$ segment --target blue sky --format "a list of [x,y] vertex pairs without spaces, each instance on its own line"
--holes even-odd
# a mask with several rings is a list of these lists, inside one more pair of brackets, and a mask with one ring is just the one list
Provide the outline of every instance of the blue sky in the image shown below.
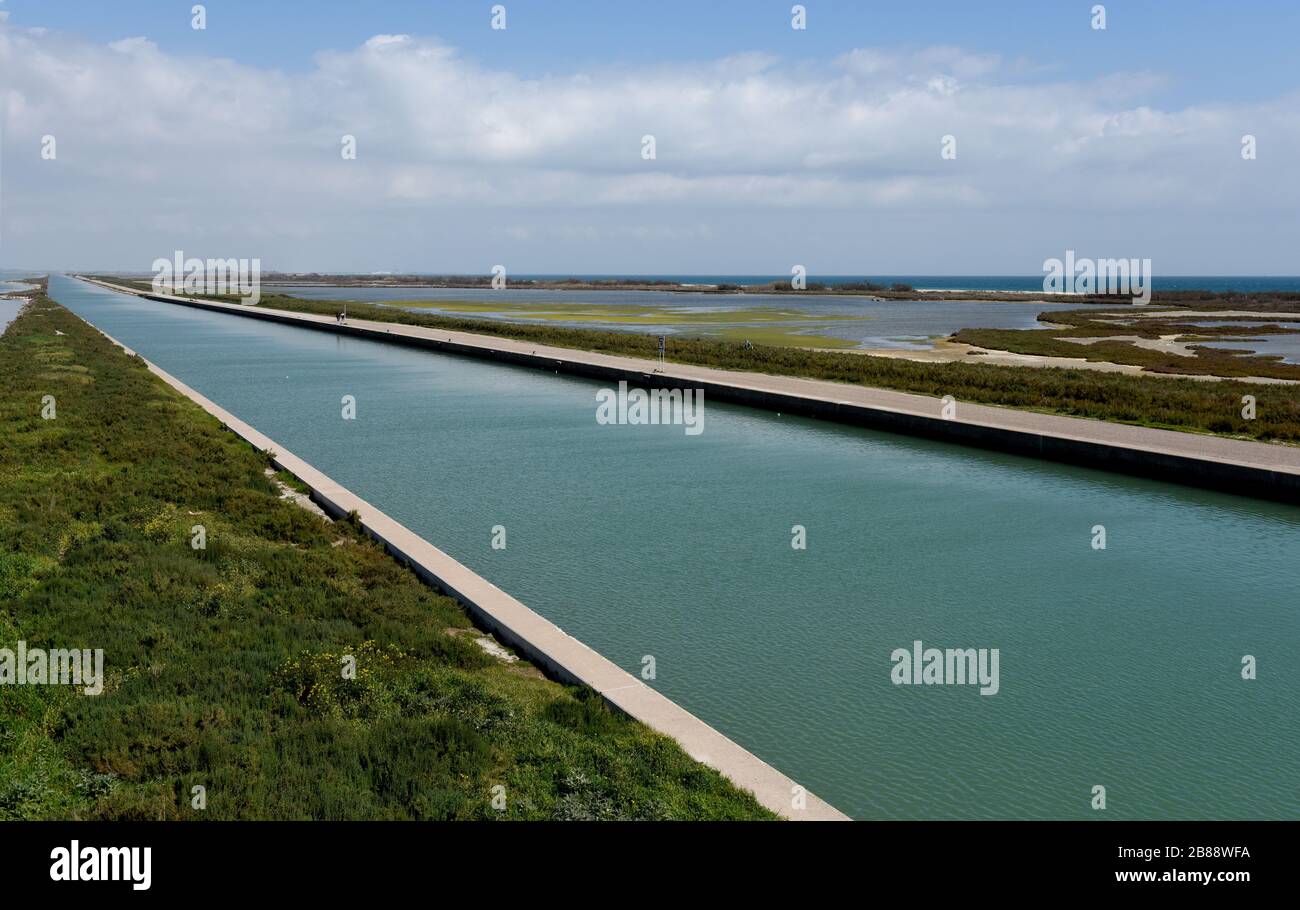
[[765,51],[794,60],[817,60],[863,46],[954,44],[1034,61],[1035,75],[1066,74],[1075,79],[1092,78],[1117,69],[1153,69],[1169,76],[1169,85],[1159,96],[1166,103],[1254,100],[1300,85],[1300,68],[1295,61],[1295,41],[1300,32],[1300,4],[1289,0],[1117,0],[1106,4],[1108,29],[1103,34],[1077,27],[1090,19],[1091,0],[810,0],[808,30],[798,34],[786,28],[792,4],[786,0],[708,0],[704,2],[617,2],[590,0],[512,0],[506,3],[509,27],[503,32],[488,30],[489,0],[210,0],[207,34],[190,29],[190,1],[7,0],[14,23],[67,30],[104,42],[144,34],[170,53],[206,55],[216,52],[246,63],[306,71],[318,49],[351,49],[376,34],[436,35],[490,66],[510,67],[528,76],[616,62],[645,64],[708,59],[748,51]]
[[[797,261],[816,273],[1028,274],[1069,247],[1084,255],[1154,258],[1157,274],[1294,274],[1300,150],[1300,67],[1293,62],[1300,3],[1106,2],[1107,30],[1092,30],[1089,2],[807,2],[808,30],[791,30],[789,1],[612,3],[506,0],[508,29],[489,29],[490,1],[212,0],[205,31],[190,28],[190,1],[0,0],[0,112],[3,116],[4,209],[0,211],[0,266],[139,268],[177,248],[211,256],[261,256],[267,268],[483,271],[502,261],[514,272],[785,273]],[[341,136],[358,138],[358,159],[340,161]],[[959,154],[941,161],[939,142],[955,135]],[[1258,138],[1257,160],[1239,155],[1246,134]],[[57,137],[57,159],[40,157],[44,136]],[[659,142],[654,161],[640,154],[647,133]]]

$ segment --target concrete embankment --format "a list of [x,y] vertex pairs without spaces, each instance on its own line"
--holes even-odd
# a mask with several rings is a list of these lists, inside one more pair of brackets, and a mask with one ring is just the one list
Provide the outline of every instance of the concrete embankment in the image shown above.
[[947,416],[942,398],[832,382],[668,363],[661,369],[652,361],[534,344],[496,337],[392,323],[351,319],[342,323],[331,317],[158,294],[95,280],[99,286],[153,300],[390,342],[595,378],[657,387],[702,388],[708,400],[733,402],[789,414],[812,417],[1280,501],[1300,503],[1300,447],[1133,426],[958,402]]
[[[692,758],[717,770],[739,787],[752,792],[764,807],[790,820],[837,821],[849,818],[698,718],[521,603],[237,417],[142,357],[150,371],[222,422],[225,427],[261,451],[271,453],[274,467],[289,472],[310,488],[312,500],[335,519],[355,513],[363,529],[427,583],[461,602],[480,627],[488,630],[560,682],[588,686],[602,696],[609,704],[658,732],[674,738]],[[136,353],[106,334],[127,353]]]

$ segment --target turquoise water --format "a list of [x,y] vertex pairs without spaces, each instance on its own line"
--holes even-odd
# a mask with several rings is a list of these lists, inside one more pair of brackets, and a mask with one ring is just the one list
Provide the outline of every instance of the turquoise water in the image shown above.
[[[657,688],[844,811],[862,818],[1295,818],[1300,764],[1300,509],[708,402],[703,434],[688,437],[680,426],[601,426],[595,422],[595,382],[143,301],[55,276],[51,296],[260,429],[633,673],[647,654],[657,658]],[[894,686],[890,653],[917,640],[939,647],[999,648],[1000,692],[985,698],[970,686]],[[1108,788],[1105,814],[1088,808],[1095,784]],[[340,397],[357,398],[357,421],[340,419]],[[1258,659],[1258,680],[1239,678],[1244,654]],[[791,526],[807,527],[808,550],[791,549]],[[507,550],[491,550],[491,528],[507,527]],[[1091,528],[1106,526],[1108,549],[1092,550]]]

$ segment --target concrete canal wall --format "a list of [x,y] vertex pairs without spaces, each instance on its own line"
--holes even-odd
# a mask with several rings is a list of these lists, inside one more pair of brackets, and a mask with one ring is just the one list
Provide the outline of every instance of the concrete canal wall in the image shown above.
[[[749,791],[768,809],[790,820],[838,821],[848,817],[698,718],[532,610],[257,430],[149,361],[141,358],[154,374],[222,422],[224,426],[260,451],[271,453],[274,466],[290,473],[311,489],[311,499],[335,519],[355,513],[363,529],[427,583],[461,602],[477,623],[561,682],[591,687],[612,706],[654,730],[675,739],[691,757],[717,770],[739,787]],[[136,353],[107,335],[128,354]]]
[[944,418],[944,401],[935,397],[839,383],[667,363],[662,369],[653,361],[547,346],[484,335],[357,319],[340,323],[332,317],[157,294],[95,280],[99,286],[153,300],[491,360],[615,382],[622,380],[642,386],[705,389],[705,398],[1034,457],[1287,502],[1300,503],[1300,447],[1156,429],[958,402],[951,418]]

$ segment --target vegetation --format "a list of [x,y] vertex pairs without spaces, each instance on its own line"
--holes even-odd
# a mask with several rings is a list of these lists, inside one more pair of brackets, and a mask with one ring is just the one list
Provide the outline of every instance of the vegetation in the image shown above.
[[[1136,376],[1079,369],[1008,367],[967,362],[937,363],[757,344],[747,348],[743,340],[716,340],[674,336],[669,339],[666,358],[675,362],[726,369],[805,377],[940,396],[949,394],[963,401],[1193,432],[1218,433],[1270,441],[1300,442],[1300,393],[1297,386]],[[349,317],[454,330],[653,360],[659,356],[655,335],[512,323],[504,321],[439,316],[351,301],[347,303]],[[263,297],[260,306],[326,315],[337,314],[341,302],[310,300],[272,293]],[[1241,416],[1243,395],[1253,395],[1257,402],[1257,419],[1247,420]],[[1088,348],[1063,342],[1076,358]],[[1197,308],[1208,308],[1214,301],[1197,299]],[[1221,300],[1221,306],[1252,307]]]
[[896,282],[890,285],[870,281],[826,283],[813,281],[807,283],[801,291],[795,291],[791,280],[778,280],[767,285],[755,286],[746,289],[752,292],[800,293],[812,292],[814,293],[849,294],[899,295],[918,296],[910,284]]
[[512,317],[536,321],[566,321],[597,325],[601,324],[720,326],[738,326],[776,323],[783,326],[852,321],[863,318],[851,315],[809,313],[769,307],[732,308],[724,311],[706,310],[691,311],[669,305],[654,304],[598,305],[575,303],[540,303],[509,301],[470,301],[412,300],[401,302],[401,308],[435,310],[443,314],[476,316],[481,314]]
[[[360,274],[348,275],[312,273],[276,273],[265,275],[266,280],[284,284],[323,284],[333,286],[477,288],[490,287],[494,279],[493,275],[466,275]],[[673,290],[690,287],[668,279],[642,278],[581,278],[577,277],[536,279],[512,277],[510,283],[512,287],[535,288],[560,288],[571,289],[580,287],[625,289],[650,288]]]
[[[1198,326],[1178,317],[1145,317],[1131,307],[1124,310],[1046,312],[1039,315],[1041,321],[1061,328],[1015,330],[976,328],[961,329],[952,336],[953,340],[982,347],[1025,354],[1067,357],[1140,366],[1152,372],[1227,377],[1251,376],[1300,381],[1300,365],[1284,363],[1278,355],[1260,355],[1205,346],[1213,341],[1280,334],[1293,336],[1295,330],[1272,324],[1216,316],[1214,321],[1237,322],[1235,326]],[[1137,338],[1154,342],[1173,336],[1188,346],[1188,354],[1142,346],[1125,339]],[[1217,309],[1236,308],[1219,305]]]
[[[560,279],[509,278],[509,287],[516,289],[537,289],[571,291],[586,290],[650,290],[696,294],[786,294],[810,296],[870,296],[888,299],[934,301],[984,299],[1036,304],[1046,302],[1070,304],[1116,304],[1114,295],[1045,294],[1036,292],[985,290],[917,290],[910,284],[896,282],[888,285],[870,280],[826,282],[809,280],[803,289],[796,290],[790,279],[779,279],[759,284],[720,283],[716,284],[684,284],[664,279],[632,278],[575,278]],[[270,273],[263,275],[263,288],[273,290],[275,286],[318,285],[330,287],[480,289],[491,287],[492,276],[340,275]],[[150,281],[116,276],[101,276],[104,280],[147,288]]]
[[[105,692],[90,697],[68,686],[0,685],[0,818],[171,819],[175,818],[444,819],[767,818],[768,813],[714,771],[690,759],[674,742],[611,710],[593,692],[548,681],[524,661],[505,663],[484,653],[462,608],[425,586],[344,520],[333,524],[281,498],[265,459],[66,310],[38,295],[0,339],[0,553],[0,647],[103,648]],[[56,418],[41,419],[42,398],[55,396]],[[194,525],[206,527],[206,549],[191,547]],[[206,809],[191,807],[195,786],[206,787]],[[494,809],[492,787],[504,785],[505,810]],[[343,657],[357,659],[355,679],[344,678]]]

